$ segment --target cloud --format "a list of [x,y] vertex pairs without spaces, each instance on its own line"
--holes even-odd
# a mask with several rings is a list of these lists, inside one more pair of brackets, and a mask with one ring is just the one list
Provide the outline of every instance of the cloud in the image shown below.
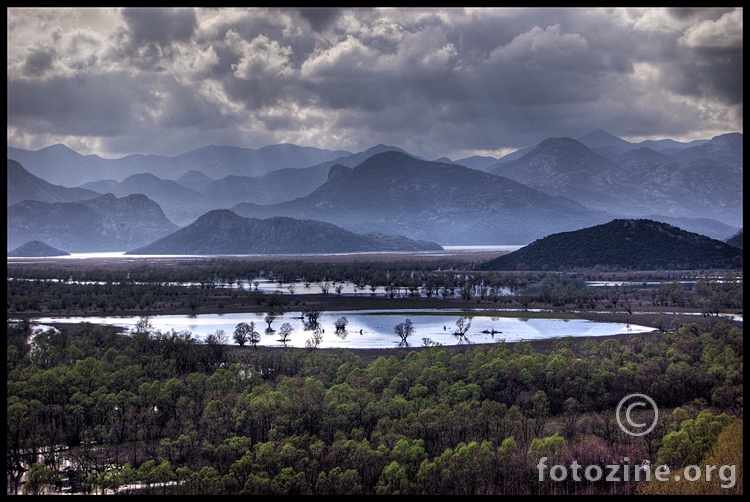
[[717,20],[704,20],[694,26],[690,26],[680,40],[684,44],[691,47],[709,47],[732,48],[741,48],[743,41],[743,19],[741,10],[735,10],[724,14]]
[[29,50],[28,54],[25,59],[22,72],[27,76],[42,75],[48,70],[52,68],[52,64],[54,60],[55,54],[53,49],[49,47],[38,47]]
[[661,8],[342,8],[218,8],[54,9],[8,8],[8,141],[11,146],[40,148],[63,137],[68,145],[90,146],[90,152],[108,156],[131,153],[176,154],[208,144],[227,144],[257,148],[271,143],[296,142],[305,146],[356,151],[381,143],[399,146],[427,158],[502,151],[529,146],[549,137],[580,136],[598,128],[634,140],[650,138],[697,139],[742,129],[742,8],[665,9]]
[[270,40],[264,35],[259,35],[248,42],[240,38],[234,30],[229,30],[225,37],[226,44],[238,54],[238,61],[231,65],[235,77],[246,80],[276,77],[291,73],[288,57],[292,50],[287,47],[281,47],[277,41]]

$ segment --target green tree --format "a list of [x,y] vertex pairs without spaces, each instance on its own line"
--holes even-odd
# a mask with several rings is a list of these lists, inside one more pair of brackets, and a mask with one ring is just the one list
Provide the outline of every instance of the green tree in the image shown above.
[[236,325],[233,336],[235,341],[240,347],[244,347],[244,345],[250,341],[250,334],[252,330],[251,325],[245,322],[242,322]]
[[659,464],[665,464],[675,468],[698,464],[702,457],[710,450],[725,427],[730,422],[730,417],[725,414],[714,415],[709,409],[700,412],[695,419],[688,419],[681,422],[678,430],[670,432],[663,438],[662,445],[658,452]]
[[50,490],[52,486],[60,477],[60,473],[40,463],[34,463],[29,471],[26,483],[23,486],[23,493],[27,495],[41,495]]

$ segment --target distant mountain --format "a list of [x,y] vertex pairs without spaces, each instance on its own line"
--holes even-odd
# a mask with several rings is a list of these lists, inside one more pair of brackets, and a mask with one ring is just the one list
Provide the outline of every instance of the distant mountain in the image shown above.
[[[488,172],[509,178],[549,194],[568,197],[591,209],[627,217],[642,218],[650,213],[669,217],[711,218],[736,227],[741,226],[743,197],[742,182],[742,167],[722,162],[714,159],[734,159],[741,150],[734,135],[715,138],[699,146],[685,149],[680,152],[684,160],[675,160],[678,154],[666,156],[650,149],[639,148],[618,154],[601,155],[580,142],[569,138],[549,138],[525,155],[516,160],[494,165]],[[713,159],[706,155],[686,155],[688,151],[713,152]]]
[[266,219],[244,218],[228,210],[217,210],[209,212],[197,219],[194,223],[150,244],[130,251],[125,254],[156,254],[197,255],[213,254],[221,255],[335,253],[356,252],[442,250],[441,246],[431,242],[416,241],[397,236],[377,234],[358,235],[331,224],[312,220],[300,220],[283,217],[277,217]]
[[495,165],[486,166],[484,170],[487,171],[498,165],[505,164],[512,161],[516,160],[522,157],[536,148],[536,145],[517,150],[500,158]]
[[743,250],[743,231],[741,228],[738,232],[725,241],[725,242],[730,245],[738,248]]
[[697,140],[686,143],[675,141],[671,139],[653,140],[647,140],[637,143],[632,143],[610,134],[603,130],[599,129],[577,139],[581,143],[594,150],[601,148],[612,149],[621,153],[631,150],[645,147],[655,151],[667,154],[671,154],[684,149],[700,145],[709,140]]
[[223,200],[225,209],[242,202],[252,202],[258,204],[271,204],[291,200],[308,194],[326,181],[330,168],[326,164],[303,168],[287,168],[270,172],[262,176],[255,177],[239,176],[228,176],[207,185],[204,192],[205,196],[213,200]]
[[[99,191],[103,193],[111,192],[120,197],[135,193],[142,193],[157,202],[171,221],[180,226],[188,225],[204,213],[214,209],[226,209],[242,202],[249,202],[263,205],[289,201],[309,194],[327,180],[330,169],[334,162],[325,162],[313,166],[302,168],[284,168],[269,172],[261,176],[246,176],[230,175],[216,180],[199,171],[192,170],[174,181],[163,179],[149,173],[142,173],[130,176],[121,182],[110,180],[103,180],[82,184],[81,188]],[[354,166],[373,155],[387,151],[404,151],[397,148],[384,145],[378,145],[363,152],[341,157],[336,160],[346,165]]]
[[174,180],[178,184],[198,193],[204,193],[208,187],[217,180],[208,176],[201,171],[191,170]]
[[8,251],[7,256],[10,257],[42,257],[65,256],[70,255],[70,253],[54,248],[40,241],[29,241],[11,251]]
[[143,194],[159,204],[167,218],[179,226],[183,226],[192,222],[206,211],[220,207],[226,202],[221,199],[214,199],[185,187],[172,180],[162,179],[150,173],[141,173],[130,176],[113,188],[112,193],[119,197],[125,197],[132,194]]
[[616,136],[610,134],[603,130],[599,129],[577,139],[577,141],[592,149],[601,148],[612,148],[623,152],[637,147],[631,143]]
[[142,194],[159,204],[167,218],[179,226],[183,226],[193,222],[199,216],[212,209],[220,208],[233,202],[220,197],[214,197],[195,191],[180,184],[175,181],[162,179],[149,173],[142,173],[130,176],[121,182],[109,180],[86,183],[80,187],[110,192],[119,197],[126,197],[132,194]]
[[743,251],[721,241],[683,230],[665,223],[644,219],[617,219],[608,223],[571,232],[564,232],[547,236],[511,253],[499,257],[476,267],[481,270],[548,270],[561,271],[583,268],[601,267],[606,269],[627,270],[646,270],[665,269],[674,270],[742,268]]
[[18,161],[7,159],[7,202],[8,206],[24,200],[35,200],[49,202],[70,202],[98,197],[102,194],[94,191],[80,188],[69,188],[58,185],[54,185],[30,173]]
[[674,161],[685,162],[705,158],[710,159],[719,163],[727,164],[733,168],[738,168],[741,174],[743,163],[743,135],[740,133],[731,133],[714,137],[709,141],[696,146],[679,151],[672,156]]
[[19,149],[7,146],[7,158],[19,162],[31,173],[53,184],[69,187],[76,187],[87,181],[116,177],[108,174],[111,170],[108,164],[109,160],[96,156],[84,156],[61,144],[56,144],[34,151]]
[[533,150],[517,160],[497,165],[486,172],[508,178],[551,195],[568,197],[596,210],[617,212],[621,205],[627,202],[629,195],[620,190],[613,194],[609,187],[617,183],[621,167],[577,141],[570,138],[549,138],[541,143]]
[[[671,156],[667,154],[659,152],[647,147],[640,147],[642,148],[631,149],[619,154],[607,157],[621,167],[630,168],[638,167],[637,168],[657,166],[661,164],[667,163],[673,160]],[[602,151],[596,150],[600,153]]]
[[[697,140],[685,143],[676,141],[671,139],[651,140],[645,140],[639,143],[631,143],[600,129],[591,132],[583,136],[575,139],[601,155],[610,159],[618,156],[633,149],[648,148],[659,153],[670,155],[687,148],[700,145],[707,142],[709,140]],[[537,145],[532,145],[518,150],[499,159],[496,164],[503,164],[520,158],[535,149]]]
[[474,169],[484,171],[497,163],[499,159],[493,157],[481,156],[473,156],[471,157],[465,158],[454,161],[453,162],[460,165]]
[[133,233],[141,233],[145,235],[165,235],[180,228],[168,219],[159,204],[142,194],[134,193],[118,198],[111,192],[100,197],[91,200],[81,201],[81,203],[93,209],[99,213],[123,225],[127,225]]
[[576,229],[612,218],[587,209],[569,199],[551,196],[505,178],[455,164],[439,163],[421,160],[399,152],[390,151],[375,155],[353,168],[341,165],[332,167],[327,181],[309,195],[290,201],[271,205],[239,204],[231,209],[241,216],[263,218],[278,216],[326,221],[358,233],[372,232],[391,233],[447,244],[523,244],[554,231]]
[[7,208],[7,248],[12,249],[28,241],[36,240],[44,242],[54,247],[72,252],[89,252],[122,251],[148,243],[175,231],[178,227],[169,221],[156,203],[141,195],[133,195],[118,199],[111,193],[94,199],[80,202],[52,203],[25,200]]
[[54,145],[35,151],[7,147],[8,158],[20,162],[31,173],[51,183],[72,187],[103,179],[114,179],[120,181],[134,174],[149,173],[163,179],[175,179],[192,170],[196,170],[216,179],[230,175],[259,176],[271,171],[283,168],[298,168],[311,166],[352,154],[344,150],[327,150],[281,143],[256,149],[224,146],[209,146],[172,157],[156,155],[130,155],[116,159],[104,159],[95,155],[83,156],[62,145]]

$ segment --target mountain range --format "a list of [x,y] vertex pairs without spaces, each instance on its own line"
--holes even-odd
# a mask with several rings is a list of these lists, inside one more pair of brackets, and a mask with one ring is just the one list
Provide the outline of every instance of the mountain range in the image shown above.
[[173,157],[135,154],[116,159],[105,159],[95,155],[81,155],[61,144],[56,144],[34,151],[7,147],[9,159],[17,160],[31,173],[52,183],[65,185],[70,187],[104,179],[122,180],[129,176],[147,172],[161,178],[175,179],[192,170],[198,170],[217,178],[230,175],[259,176],[282,167],[297,168],[310,166],[352,154],[343,150],[326,150],[287,144],[271,145],[258,149],[223,146],[210,146],[190,151]]
[[352,169],[339,163],[331,168],[327,181],[308,195],[290,201],[267,205],[242,203],[232,207],[233,212],[246,217],[267,218],[273,216],[286,216],[296,218],[310,218],[329,222],[358,233],[370,232],[395,233],[417,239],[429,240],[449,245],[465,243],[482,244],[512,243],[521,244],[555,231],[570,230],[596,222],[606,221],[608,216],[590,210],[567,198],[552,196],[508,179],[455,164],[424,161],[397,151],[390,151],[374,155]]
[[479,270],[512,270],[567,271],[579,268],[601,267],[605,269],[626,270],[681,270],[742,268],[743,252],[740,248],[660,222],[644,219],[617,219],[607,223],[575,231],[553,234],[532,243],[511,253],[504,255],[478,266]]
[[[256,150],[231,147],[206,147],[174,157],[133,155],[118,159],[82,156],[59,144],[33,152],[8,147],[8,250],[30,240],[40,240],[66,251],[136,249],[189,225],[211,211],[225,208],[243,217],[263,220],[280,216],[331,223],[355,234],[377,233],[451,245],[486,244],[525,244],[551,234],[576,230],[620,218],[648,218],[725,241],[742,227],[742,134],[738,133],[687,143],[665,140],[631,143],[599,130],[580,138],[552,138],[499,159],[476,156],[464,159],[429,161],[393,146],[379,145],[359,153],[275,145]],[[85,217],[86,228],[64,223]],[[122,200],[139,203],[129,208]],[[121,222],[128,213],[135,217]],[[24,161],[36,167],[27,170]]]
[[742,183],[742,134],[735,133],[716,137],[709,141],[669,155],[644,147],[615,154],[611,148],[606,156],[571,138],[549,138],[518,159],[494,165],[486,170],[491,173],[504,176],[550,194],[568,197],[590,208],[624,216],[641,217],[652,213],[670,217],[710,218],[741,227],[743,198]]

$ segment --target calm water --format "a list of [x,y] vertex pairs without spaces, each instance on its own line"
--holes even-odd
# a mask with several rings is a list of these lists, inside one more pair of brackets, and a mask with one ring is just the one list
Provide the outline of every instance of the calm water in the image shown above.
[[[50,257],[8,257],[7,261],[15,263],[23,263],[24,261],[55,260],[94,259],[100,260],[105,259],[117,262],[142,261],[144,259],[163,259],[163,258],[188,260],[218,258],[247,257],[278,257],[279,255],[252,254],[248,255],[126,255],[124,251],[112,252],[71,253],[71,255]],[[466,251],[488,251],[511,252],[519,249],[525,245],[465,245],[461,246],[443,246],[444,256],[454,256],[458,253]],[[392,251],[394,252],[381,252],[327,253],[322,255],[339,256],[373,254],[379,255],[386,253],[393,254],[395,259],[401,255],[415,255],[424,254],[432,256],[443,256],[439,251],[432,251],[416,252],[412,251],[404,252]],[[295,257],[313,256],[317,254],[291,254],[286,256]]]
[[[415,327],[414,333],[408,340],[410,346],[423,346],[423,337],[444,345],[497,343],[503,340],[510,342],[565,337],[588,337],[630,333],[650,333],[654,328],[632,324],[526,317],[519,311],[517,317],[501,317],[480,311],[469,312],[436,310],[402,311],[363,311],[322,312],[318,321],[323,330],[321,348],[393,348],[399,346],[400,338],[394,333],[394,327],[409,318]],[[289,322],[293,328],[287,346],[304,348],[306,340],[312,338],[313,330],[306,330],[301,311],[276,315],[270,326],[277,332],[267,333],[266,313],[250,314],[211,314],[191,316],[179,315],[159,315],[150,317],[153,328],[164,333],[172,331],[190,331],[194,337],[202,340],[222,329],[227,337],[227,343],[234,344],[232,333],[239,322],[255,322],[255,330],[261,334],[261,346],[283,346],[277,334],[282,323]],[[66,322],[71,323],[87,322],[133,329],[140,317],[45,317],[31,320],[37,329],[52,323]],[[465,315],[471,323],[463,338],[453,334],[457,329],[456,322]],[[345,316],[348,322],[345,332],[336,333],[335,322]]]

